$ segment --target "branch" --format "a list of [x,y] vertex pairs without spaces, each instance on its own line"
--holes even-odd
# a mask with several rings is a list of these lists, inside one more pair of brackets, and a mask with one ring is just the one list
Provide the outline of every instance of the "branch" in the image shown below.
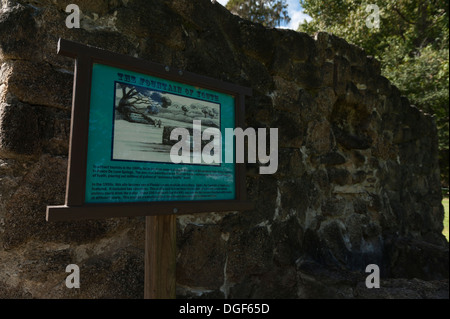
[[398,8],[394,6],[393,8],[396,13],[406,22],[409,24],[413,25],[416,24],[410,21],[402,14]]

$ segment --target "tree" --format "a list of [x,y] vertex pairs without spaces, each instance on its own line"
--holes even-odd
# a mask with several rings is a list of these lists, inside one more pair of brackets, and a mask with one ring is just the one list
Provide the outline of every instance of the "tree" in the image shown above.
[[[448,0],[340,0],[332,1],[310,0],[299,0],[306,14],[310,15],[314,19],[299,26],[299,30],[311,34],[320,31],[332,33],[344,39],[365,49],[368,54],[374,56],[380,61],[382,68],[382,73],[415,105],[420,109],[435,116],[438,130],[442,184],[448,187],[449,115],[449,18]],[[380,22],[379,28],[374,27],[370,28],[366,25],[366,20],[371,13],[365,9],[374,4],[378,6]]]
[[154,115],[159,113],[161,107],[168,108],[171,104],[170,98],[162,96],[159,92],[155,92],[145,88],[125,84],[121,83],[117,83],[116,91],[120,99],[115,109],[122,115],[123,119],[132,122],[138,122],[142,123],[155,124],[155,120],[146,114]]
[[138,106],[146,104],[148,98],[140,93],[136,88],[136,87],[120,83],[117,83],[117,90],[121,97],[118,104],[116,108],[118,112],[122,114],[127,121],[129,118],[129,112],[138,112]]
[[244,19],[249,20],[253,22],[260,23],[267,27],[273,27],[280,26],[283,21],[287,23],[291,20],[288,14],[286,0],[231,0],[225,5],[228,10]]
[[172,106],[172,102],[170,98],[165,96],[164,95],[161,99],[161,107],[166,108],[168,108],[171,104]]
[[202,110],[202,114],[203,112],[205,119],[207,116],[208,114],[209,116],[209,112],[210,112],[208,108],[206,107],[205,106]]
[[184,113],[185,116],[187,116],[187,112],[189,111],[187,107],[186,107],[184,104],[181,108]]

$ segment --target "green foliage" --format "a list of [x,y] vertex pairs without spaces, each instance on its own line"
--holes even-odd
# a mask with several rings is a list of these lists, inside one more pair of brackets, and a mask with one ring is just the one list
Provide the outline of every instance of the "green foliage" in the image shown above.
[[281,25],[282,21],[287,23],[291,20],[288,14],[286,0],[230,0],[226,5],[227,9],[245,19],[262,24],[268,27],[275,27]]
[[448,197],[443,199],[442,203],[444,207],[444,213],[445,211],[444,219],[444,223],[443,221],[444,226],[443,233],[447,240],[448,242],[449,240],[449,199]]
[[418,105],[423,111],[435,115],[436,119],[436,123],[439,131],[439,149],[448,148],[449,134],[449,126],[448,122],[449,114],[449,109],[448,105],[449,99],[449,59],[448,61],[449,51],[448,47],[437,50],[430,44],[420,50],[420,54],[408,55],[401,57],[395,56],[395,50],[385,52],[383,58],[385,62],[384,70],[399,88],[410,100],[414,104]]
[[[299,0],[306,13],[312,17],[312,21],[300,25],[299,30],[312,34],[318,31],[329,32],[345,39],[349,42],[364,48],[369,55],[373,55],[381,62],[383,74],[407,96],[411,103],[426,112],[435,115],[439,138],[439,146],[441,157],[448,158],[449,140],[449,23],[448,1],[444,0],[350,0],[325,1],[317,0]],[[379,6],[380,28],[367,28],[366,20],[370,13],[365,10],[369,4],[375,4]],[[442,180],[444,185],[448,185],[448,162],[441,161]]]

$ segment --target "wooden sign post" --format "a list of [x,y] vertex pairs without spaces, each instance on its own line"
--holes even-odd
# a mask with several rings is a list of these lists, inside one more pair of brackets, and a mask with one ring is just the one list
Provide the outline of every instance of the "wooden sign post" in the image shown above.
[[[65,206],[47,206],[47,221],[59,221],[119,217],[146,216],[145,245],[145,298],[175,298],[176,276],[176,215],[204,212],[237,211],[253,209],[253,204],[246,199],[245,164],[241,163],[208,160],[209,152],[198,152],[206,145],[202,135],[214,131],[225,137],[225,128],[244,127],[244,97],[251,94],[250,89],[181,70],[174,70],[162,65],[61,39],[58,43],[58,54],[74,58],[75,65],[66,197]],[[183,155],[186,149],[182,147],[182,161],[173,161],[173,151],[174,143],[187,143],[188,156]],[[171,141],[171,135],[176,128],[188,134],[192,140]],[[225,157],[226,147],[234,149],[233,140],[231,144],[221,143],[221,156]]]
[[146,239],[145,258],[145,268],[144,299],[174,299],[176,294],[176,215],[162,215],[160,216],[146,216],[146,226],[145,235]]

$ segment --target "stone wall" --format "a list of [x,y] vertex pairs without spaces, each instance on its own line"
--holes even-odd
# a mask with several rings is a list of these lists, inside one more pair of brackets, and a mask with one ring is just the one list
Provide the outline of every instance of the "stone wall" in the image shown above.
[[[1,0],[0,29],[0,298],[143,298],[144,217],[66,222],[45,222],[45,206],[64,204],[74,60],[56,55],[56,44],[59,37],[145,59],[252,88],[253,96],[246,98],[246,124],[250,127],[279,128],[279,168],[275,175],[260,175],[255,164],[247,164],[247,183],[249,198],[256,204],[253,211],[179,216],[177,220],[177,297],[184,298],[344,298],[448,297],[448,243],[442,234],[443,209],[441,205],[436,128],[432,118],[413,107],[381,73],[379,63],[360,49],[335,36],[321,33],[314,37],[288,30],[270,29],[240,19],[210,0],[130,0],[76,1],[82,11],[81,29],[65,28],[65,6],[73,1],[27,0]],[[383,289],[365,289],[365,267],[369,264],[380,265]],[[65,267],[73,262],[81,267],[81,289],[67,289]]]

